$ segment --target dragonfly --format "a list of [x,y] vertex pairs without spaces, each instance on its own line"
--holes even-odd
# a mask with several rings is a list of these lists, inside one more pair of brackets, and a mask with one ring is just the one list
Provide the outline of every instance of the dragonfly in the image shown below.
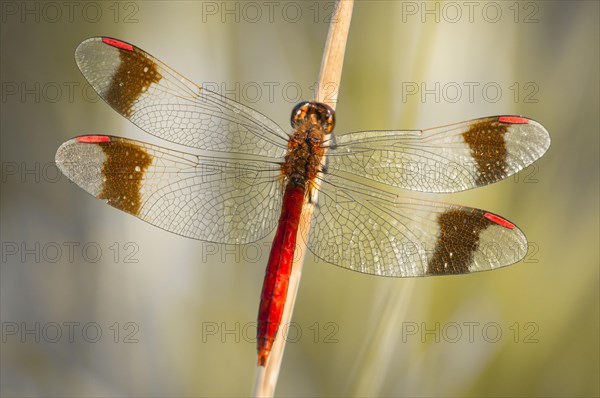
[[[550,146],[550,135],[540,123],[522,116],[506,115],[486,117],[424,130],[357,131],[334,136],[335,111],[324,103],[305,101],[293,107],[290,133],[256,110],[193,83],[159,60],[132,44],[108,37],[96,37],[83,41],[74,52],[77,65],[92,87],[117,112],[151,135],[198,151],[184,152],[130,139],[108,135],[81,135],[63,143],[56,152],[56,162],[62,173],[86,191],[114,207],[165,230],[189,238],[222,244],[246,244],[260,240],[276,230],[265,272],[257,324],[258,366],[265,366],[280,325],[298,236],[318,259],[353,271],[388,277],[416,277],[459,274],[495,269],[518,262],[527,254],[527,238],[515,224],[497,214],[483,210],[398,195],[397,189],[433,193],[451,193],[484,186],[501,180],[533,164]],[[314,207],[310,221],[301,217],[308,203]]]

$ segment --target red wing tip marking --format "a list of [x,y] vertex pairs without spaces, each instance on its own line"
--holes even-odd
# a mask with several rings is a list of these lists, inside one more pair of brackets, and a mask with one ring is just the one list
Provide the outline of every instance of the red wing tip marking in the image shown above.
[[103,36],[102,40],[104,43],[114,47],[130,51],[134,50],[132,45],[115,39],[104,37]]
[[507,220],[501,217],[491,213],[486,213],[485,212],[484,217],[493,222],[499,225],[509,229],[514,229],[515,227],[516,226]]
[[500,122],[514,124],[527,124],[529,123],[529,119],[523,117],[511,116],[502,116],[498,118],[499,123]]
[[77,142],[84,143],[91,143],[110,142],[112,137],[100,135],[89,135],[87,136],[81,136],[76,138]]

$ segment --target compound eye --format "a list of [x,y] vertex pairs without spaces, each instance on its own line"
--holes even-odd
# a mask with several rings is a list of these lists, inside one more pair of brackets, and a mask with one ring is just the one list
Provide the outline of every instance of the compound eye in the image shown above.
[[322,126],[327,134],[332,132],[335,126],[335,112],[329,105],[322,103],[318,103],[323,108],[320,111],[321,118],[321,122]]
[[311,103],[307,101],[304,101],[299,103],[293,108],[291,116],[291,127],[296,128],[300,122],[305,120],[308,113],[311,107]]
[[292,111],[291,120],[291,126],[295,129],[299,127],[301,123],[307,123],[318,124],[324,131],[327,134],[331,133],[335,125],[335,112],[331,107],[324,103],[304,101],[296,105]]

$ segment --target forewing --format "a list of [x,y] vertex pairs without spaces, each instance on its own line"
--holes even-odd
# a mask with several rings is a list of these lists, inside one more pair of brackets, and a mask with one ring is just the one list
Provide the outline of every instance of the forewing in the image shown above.
[[333,264],[359,272],[384,276],[401,277],[458,274],[494,269],[515,263],[524,257],[527,251],[527,241],[523,233],[514,225],[501,217],[483,210],[447,204],[400,197],[369,187],[329,176],[326,181],[322,181],[309,233],[306,224],[301,231],[311,251],[318,257]]
[[219,243],[240,244],[256,241],[267,235],[276,225],[281,205],[281,191],[277,179],[279,166],[263,162],[233,161],[184,153],[129,139],[103,135],[99,136],[81,136],[65,142],[57,151],[56,162],[62,173],[86,191],[115,207],[163,229],[190,238]]
[[350,178],[357,176],[395,187],[424,192],[457,192],[497,182],[525,168],[541,157],[550,146],[550,136],[542,125],[530,119],[516,116],[494,116],[421,131],[369,131],[349,133],[336,138],[337,145],[328,152],[328,164],[327,173]]
[[198,86],[176,72],[160,61],[137,47],[115,39],[96,37],[82,42],[76,50],[75,57],[81,72],[102,98],[119,113],[147,132],[163,139],[190,147],[223,152],[235,152],[279,158],[285,153],[288,135],[269,118],[241,104]]

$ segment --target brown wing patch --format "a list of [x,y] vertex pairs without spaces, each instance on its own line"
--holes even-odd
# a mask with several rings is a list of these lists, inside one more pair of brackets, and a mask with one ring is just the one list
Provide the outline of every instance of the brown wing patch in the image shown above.
[[121,49],[119,50],[120,62],[117,69],[112,77],[109,88],[106,94],[106,101],[120,113],[126,117],[131,117],[133,106],[137,100],[153,83],[157,83],[162,79],[162,75],[159,73],[157,65],[141,51],[134,47],[132,51]]
[[507,132],[508,126],[495,120],[491,121],[484,121],[473,124],[463,135],[465,141],[469,146],[471,153],[477,165],[478,174],[476,180],[477,186],[483,186],[501,179],[507,175],[508,166],[507,163],[507,150],[504,136]]
[[141,197],[140,190],[144,174],[147,169],[152,162],[153,157],[142,147],[137,145],[116,140],[108,142],[97,143],[102,149],[106,157],[102,167],[102,175],[104,179],[102,190],[97,198],[106,199],[108,204],[114,207],[137,216],[141,205]]
[[473,262],[473,253],[478,249],[480,233],[493,223],[482,215],[481,211],[473,209],[469,211],[460,209],[452,209],[440,214],[437,221],[440,231],[435,247],[433,255],[428,263],[428,274],[433,275],[460,274],[469,272],[468,266]]

